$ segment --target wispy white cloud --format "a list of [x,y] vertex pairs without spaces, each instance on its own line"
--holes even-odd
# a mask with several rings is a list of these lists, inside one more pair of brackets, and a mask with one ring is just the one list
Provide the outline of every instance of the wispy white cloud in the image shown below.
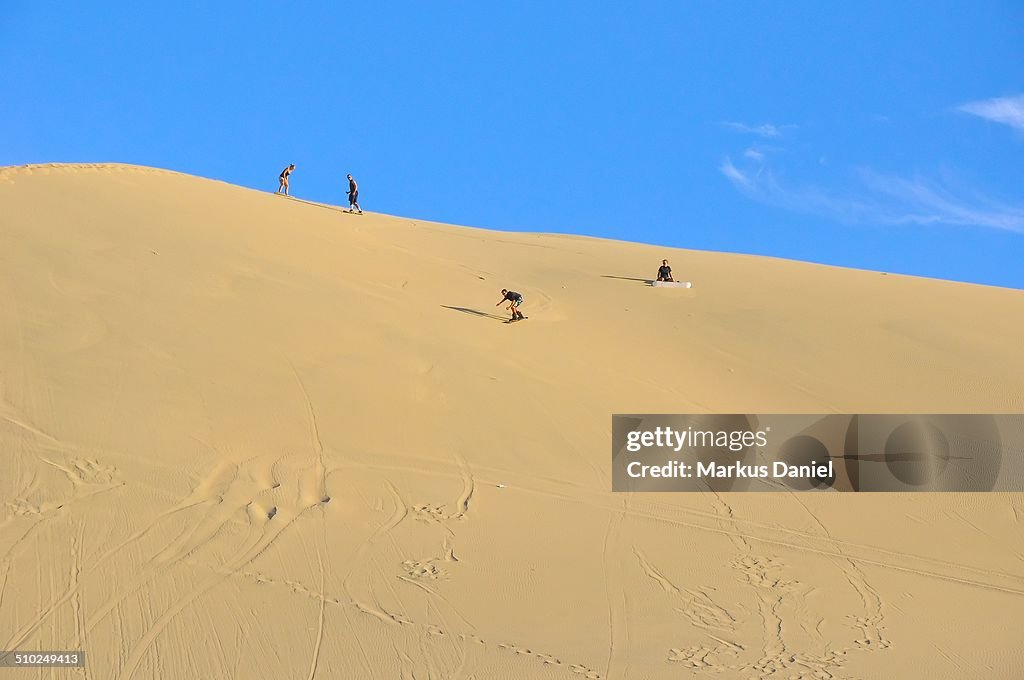
[[974,225],[1024,233],[1024,206],[1010,204],[993,199],[968,188],[954,185],[951,181],[931,180],[920,177],[907,178],[877,173],[870,170],[862,170],[860,176],[866,187],[880,196],[887,196],[900,207],[900,221],[923,224],[938,223],[957,225]]
[[754,147],[750,147],[744,151],[744,156],[756,162],[763,162],[765,158],[765,154],[761,151]]
[[956,107],[959,111],[974,115],[990,121],[1008,125],[1019,130],[1024,130],[1024,94],[1015,96],[995,98],[966,103]]
[[769,123],[765,123],[753,126],[737,122],[725,121],[720,124],[729,128],[745,134],[752,134],[767,138],[780,137],[786,129],[792,129],[797,127],[794,125],[777,125]]
[[949,178],[937,180],[917,176],[909,178],[885,174],[868,169],[859,171],[859,185],[845,192],[832,191],[813,185],[794,186],[780,182],[769,168],[762,166],[740,169],[727,156],[718,168],[740,192],[752,199],[773,206],[850,223],[903,224],[935,224],[977,226],[1024,233],[1024,207],[1000,202],[958,185]]
[[744,190],[749,190],[753,188],[751,180],[742,172],[735,167],[731,160],[727,156],[719,166],[719,170],[730,180]]

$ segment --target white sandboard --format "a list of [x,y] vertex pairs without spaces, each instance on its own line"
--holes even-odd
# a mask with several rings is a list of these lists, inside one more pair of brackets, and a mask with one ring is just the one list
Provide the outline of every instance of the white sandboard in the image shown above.
[[653,281],[649,284],[653,287],[682,288],[692,288],[692,283],[688,281],[675,281],[671,282],[665,281]]

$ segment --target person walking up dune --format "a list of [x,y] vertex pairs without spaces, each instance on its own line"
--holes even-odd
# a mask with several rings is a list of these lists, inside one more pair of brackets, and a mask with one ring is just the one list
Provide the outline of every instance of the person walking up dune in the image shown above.
[[294,164],[291,164],[282,171],[279,177],[279,187],[276,193],[280,194],[289,195],[289,177],[296,167]]
[[347,174],[347,178],[349,183],[348,196],[350,207],[347,212],[351,212],[355,211],[362,215],[362,211],[358,203],[358,185],[351,174]]

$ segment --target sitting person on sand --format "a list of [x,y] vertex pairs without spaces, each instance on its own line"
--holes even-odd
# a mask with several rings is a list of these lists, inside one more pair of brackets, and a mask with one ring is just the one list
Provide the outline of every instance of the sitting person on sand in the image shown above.
[[513,313],[510,321],[512,321],[525,318],[517,308],[523,303],[524,299],[522,295],[516,292],[505,289],[501,289],[503,297],[496,305],[497,307],[507,301],[511,302],[508,309]]
[[662,266],[658,269],[657,281],[662,281],[673,282],[672,272],[671,268],[668,264],[667,260],[663,260]]
[[279,194],[283,192],[287,197],[289,190],[289,177],[296,167],[294,164],[291,164],[283,170],[279,177],[279,189],[275,192]]

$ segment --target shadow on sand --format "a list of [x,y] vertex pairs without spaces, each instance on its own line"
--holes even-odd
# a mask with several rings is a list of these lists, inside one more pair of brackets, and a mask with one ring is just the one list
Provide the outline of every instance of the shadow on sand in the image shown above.
[[629,277],[618,276],[612,275],[602,275],[602,278],[616,279],[641,282],[650,285],[652,282],[652,280],[648,279]]
[[440,307],[476,316],[494,319],[502,321],[506,321],[507,317],[502,316],[469,308],[444,305]]
[[339,205],[335,205],[298,198],[294,196],[281,194],[274,194],[290,200],[308,205],[332,210],[340,212],[348,212],[348,210]]

